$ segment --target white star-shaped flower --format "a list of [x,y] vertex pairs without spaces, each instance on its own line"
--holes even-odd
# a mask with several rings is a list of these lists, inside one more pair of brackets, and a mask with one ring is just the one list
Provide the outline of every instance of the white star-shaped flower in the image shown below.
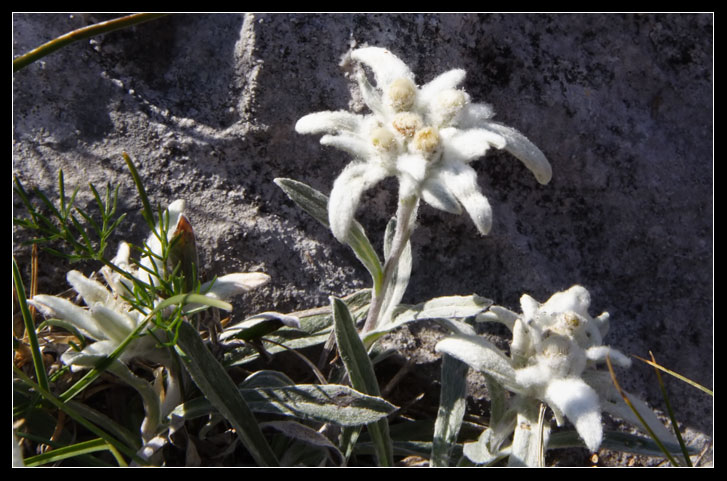
[[596,366],[608,356],[614,363],[624,367],[630,366],[630,359],[618,351],[602,344],[602,339],[607,330],[608,312],[594,318],[589,315],[590,295],[582,286],[576,285],[565,291],[556,293],[546,302],[542,304],[526,294],[521,297],[522,315],[499,306],[491,306],[489,312],[478,315],[478,321],[497,321],[506,325],[513,333],[509,357],[480,336],[459,334],[440,341],[435,349],[454,357],[474,368],[490,375],[508,390],[526,398],[542,400],[551,408],[560,427],[566,418],[571,421],[588,448],[596,452],[603,438],[601,410],[617,411],[609,383],[604,382]]
[[521,160],[535,175],[539,183],[547,184],[551,177],[551,167],[543,153],[525,137],[514,129],[492,121],[493,110],[485,104],[472,103],[468,94],[459,87],[465,76],[465,70],[457,69],[448,71],[418,88],[413,73],[402,61],[385,48],[367,47],[351,51],[351,60],[371,68],[377,87],[371,85],[362,70],[358,72],[357,79],[363,99],[372,113],[364,115],[343,111],[323,111],[304,116],[296,123],[296,131],[303,134],[324,134],[320,143],[349,152],[355,157],[335,181],[329,200],[329,219],[332,232],[337,239],[345,241],[363,192],[387,177],[396,176],[399,181],[399,199],[418,196],[434,208],[461,215],[463,208],[469,214],[481,234],[487,234],[491,228],[492,216],[490,205],[478,186],[476,171],[468,164],[485,154],[490,147],[505,149]]
[[589,315],[590,295],[582,286],[576,285],[565,291],[555,294],[542,305],[526,294],[521,297],[522,316],[516,323],[522,323],[521,336],[527,336],[527,340],[513,338],[513,347],[517,348],[520,359],[526,359],[524,366],[515,370],[515,382],[527,393],[546,402],[554,412],[558,425],[562,425],[564,417],[569,419],[575,426],[578,433],[591,451],[596,451],[600,445],[603,434],[602,430],[600,394],[582,378],[587,368],[593,368],[595,363],[604,361],[608,355],[613,362],[624,367],[630,366],[630,359],[618,351],[602,344],[602,338],[607,328],[608,313],[604,313],[594,319]]

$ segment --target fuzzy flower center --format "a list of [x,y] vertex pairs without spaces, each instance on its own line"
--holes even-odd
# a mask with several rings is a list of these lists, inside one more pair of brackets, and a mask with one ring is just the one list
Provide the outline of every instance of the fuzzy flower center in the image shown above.
[[398,112],[408,110],[413,106],[416,94],[416,87],[412,80],[402,77],[392,81],[388,88],[387,93],[390,105]]
[[419,115],[409,112],[399,112],[394,118],[392,124],[394,128],[406,138],[411,138],[423,125],[423,121]]
[[554,335],[542,341],[540,348],[540,354],[546,358],[554,358],[567,356],[570,351],[570,344],[569,340],[560,336]]
[[565,336],[574,337],[583,327],[583,323],[580,317],[575,313],[571,311],[567,311],[559,314],[556,319],[555,323],[551,329],[552,331]]
[[372,130],[371,137],[371,142],[376,149],[380,151],[390,151],[395,145],[396,141],[393,134],[390,131],[383,127],[378,127]]
[[420,129],[414,134],[411,144],[414,150],[430,155],[436,151],[440,144],[440,137],[438,131],[435,127],[428,126]]
[[574,345],[573,341],[566,337],[556,334],[552,334],[551,336],[543,340],[538,347],[539,353],[537,357],[538,361],[548,367],[551,372],[559,376],[564,376],[578,374],[585,368],[585,356],[583,352]]

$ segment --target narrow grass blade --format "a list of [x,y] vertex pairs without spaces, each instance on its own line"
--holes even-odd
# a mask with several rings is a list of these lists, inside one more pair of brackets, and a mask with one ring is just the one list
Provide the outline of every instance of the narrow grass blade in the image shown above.
[[142,215],[153,232],[156,230],[156,224],[154,220],[154,211],[152,208],[145,190],[140,176],[134,164],[129,155],[124,151],[122,155],[132,176],[140,198],[142,202]]
[[[356,328],[347,306],[341,299],[331,297],[334,322],[334,330],[339,353],[345,367],[353,388],[368,395],[380,397],[379,387],[371,361]],[[384,418],[377,422],[368,424],[367,428],[374,444],[379,465],[384,466],[393,466],[393,451],[389,433],[388,420]]]
[[86,419],[77,411],[67,403],[65,403],[51,393],[42,388],[31,380],[21,371],[14,367],[13,369],[16,376],[23,382],[27,384],[37,391],[45,400],[49,402],[57,408],[63,411],[82,426],[135,461],[138,465],[147,465],[148,463],[137,455],[133,449],[120,442],[98,427]]
[[643,362],[676,378],[712,396],[713,396],[713,391],[689,379],[684,376],[679,374],[660,365],[654,361],[650,361],[642,358],[638,356],[633,356],[635,357]]
[[115,421],[105,414],[81,402],[72,400],[65,403],[69,406],[74,409],[87,420],[98,426],[103,426],[106,431],[117,439],[136,451],[142,447],[138,431],[134,434],[128,429]]
[[[75,457],[101,451],[113,449],[106,441],[100,438],[74,444],[69,446],[60,447],[39,455],[29,457],[24,460],[25,467],[34,467],[56,462]],[[122,460],[120,465],[124,466],[127,464]]]
[[[286,194],[292,200],[327,228],[330,228],[328,217],[328,197],[315,189],[303,183],[291,179],[277,178],[274,181]],[[383,268],[379,258],[368,238],[363,228],[358,222],[354,221],[352,225],[349,245],[357,257],[369,272],[372,278],[375,292],[381,292],[383,278]]]
[[88,38],[152,20],[163,16],[166,14],[154,13],[138,13],[88,26],[70,32],[48,42],[13,60],[13,72],[16,72],[30,64],[51,53],[71,43]]
[[430,463],[432,467],[448,467],[452,449],[456,442],[462,423],[466,406],[467,385],[466,378],[468,367],[465,363],[445,354],[442,357],[440,402],[437,417],[435,424]]
[[259,466],[278,466],[278,461],[261,431],[257,421],[229,375],[204,344],[195,328],[185,320],[179,327],[178,348],[185,365],[193,380],[205,396],[212,404],[234,427],[243,444]]
[[606,357],[606,361],[614,386],[622,397],[624,401],[633,412],[651,437],[665,456],[671,462],[673,466],[680,466],[679,464],[655,433],[649,425],[643,418],[637,409],[633,405],[631,401],[624,391],[621,388],[617,380],[609,357]]
[[[673,410],[662,378],[658,368],[654,367],[655,372],[657,379],[673,428],[675,434],[682,451],[686,465],[692,467],[691,459],[690,459],[684,442],[679,429],[679,425]],[[653,353],[649,352],[651,357],[652,365],[656,366],[656,362]]]
[[[601,448],[606,450],[623,452],[636,454],[645,456],[656,457],[662,456],[663,452],[653,439],[640,435],[622,432],[612,431],[604,431],[604,435]],[[575,447],[584,448],[585,444],[575,430],[555,432],[549,436],[547,448],[550,450],[553,449],[574,448]],[[680,446],[674,443],[663,443],[663,445],[669,452],[676,453],[680,453]],[[688,447],[688,455],[697,455],[698,451]]]
[[33,322],[31,314],[26,301],[26,295],[19,269],[14,258],[12,263],[14,284],[18,301],[21,311],[24,323],[25,331],[29,341],[33,362],[35,372],[38,383],[43,389],[48,390],[48,381],[42,357],[36,332],[36,328]]

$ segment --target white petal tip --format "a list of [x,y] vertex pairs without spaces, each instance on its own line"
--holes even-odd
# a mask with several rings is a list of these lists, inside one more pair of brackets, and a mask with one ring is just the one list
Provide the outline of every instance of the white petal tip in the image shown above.
[[[235,273],[226,275],[216,279],[214,283],[207,293],[209,295],[218,299],[227,300],[251,290],[262,286],[269,282],[271,278],[267,274],[254,272],[255,273]],[[203,293],[210,283],[208,283],[202,286]]]
[[182,199],[178,199],[173,202],[169,205],[168,210],[171,212],[178,212],[180,213],[184,211],[185,207],[185,201]]
[[300,328],[301,326],[300,319],[295,316],[287,315],[276,312],[266,312],[255,315],[247,320],[258,319],[275,319],[280,321],[286,326],[296,328]]

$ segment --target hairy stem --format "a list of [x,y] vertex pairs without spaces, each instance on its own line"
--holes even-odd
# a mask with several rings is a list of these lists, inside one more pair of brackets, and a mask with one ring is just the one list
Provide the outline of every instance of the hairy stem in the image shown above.
[[400,257],[411,235],[414,225],[414,221],[419,200],[419,196],[414,195],[399,200],[396,219],[396,229],[388,258],[385,260],[382,287],[379,293],[375,289],[372,293],[372,298],[366,321],[363,328],[362,333],[368,332],[376,327],[380,317],[383,306],[383,302],[385,295],[399,262]]

